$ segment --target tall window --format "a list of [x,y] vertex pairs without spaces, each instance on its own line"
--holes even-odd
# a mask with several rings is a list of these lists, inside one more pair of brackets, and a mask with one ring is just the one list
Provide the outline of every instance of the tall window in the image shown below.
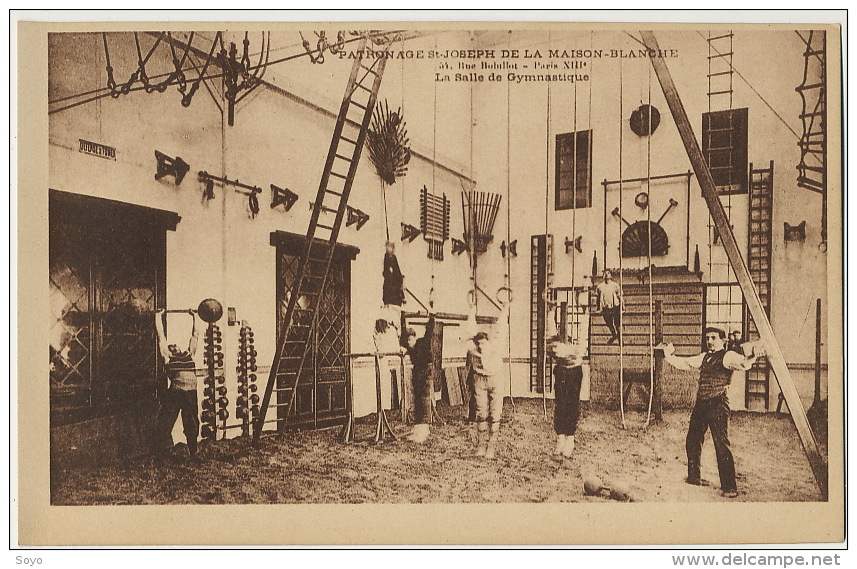
[[746,193],[748,180],[748,108],[703,113],[703,153],[708,164],[716,187],[721,194],[738,193]]
[[[744,335],[743,319],[744,309],[743,295],[739,285],[726,283],[722,284],[706,284],[704,301],[705,309],[703,327],[716,327],[722,329],[728,334],[735,331],[741,332],[742,339]],[[702,346],[705,350],[704,337],[702,337]]]
[[559,210],[591,207],[592,197],[592,179],[591,170],[592,154],[591,150],[592,136],[592,130],[583,131],[560,134],[556,136],[556,180],[555,209]]

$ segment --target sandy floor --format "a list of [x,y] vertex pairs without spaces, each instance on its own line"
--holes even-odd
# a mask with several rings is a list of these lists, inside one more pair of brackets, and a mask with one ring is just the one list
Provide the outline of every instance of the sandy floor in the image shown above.
[[[583,494],[583,480],[595,476],[612,485],[624,485],[636,502],[687,502],[730,501],[719,494],[716,462],[710,437],[705,441],[702,476],[713,483],[709,488],[685,485],[684,438],[690,411],[665,411],[664,421],[641,431],[643,416],[633,412],[628,419],[629,429],[622,430],[618,413],[593,407],[583,411],[578,432],[576,454],[571,460],[552,457],[554,438],[551,422],[544,420],[541,400],[517,400],[514,415],[507,399],[505,413],[513,419],[503,426],[496,460],[476,459],[468,436],[469,426],[462,421],[463,408],[439,407],[447,423],[434,426],[428,442],[420,446],[403,439],[378,445],[364,441],[373,434],[373,417],[357,421],[357,438],[363,441],[348,445],[337,442],[338,429],[267,436],[259,449],[250,449],[244,440],[219,441],[202,448],[198,462],[187,461],[181,444],[175,458],[160,466],[145,457],[116,466],[60,472],[55,477],[52,503],[59,505],[93,504],[284,503],[555,502],[604,501],[610,498]],[[815,501],[821,499],[796,433],[787,415],[734,413],[729,430],[737,465],[740,496],[732,501]],[[401,436],[410,429],[393,420],[393,428]],[[548,401],[548,416],[552,416],[552,403]]]

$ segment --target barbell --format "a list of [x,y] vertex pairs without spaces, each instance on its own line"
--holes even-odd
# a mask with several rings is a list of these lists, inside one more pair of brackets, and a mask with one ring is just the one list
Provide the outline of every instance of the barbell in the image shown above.
[[163,311],[166,313],[186,313],[191,314],[196,313],[204,321],[208,323],[215,323],[223,316],[223,308],[220,302],[213,298],[209,298],[201,301],[197,308],[198,309],[167,309]]

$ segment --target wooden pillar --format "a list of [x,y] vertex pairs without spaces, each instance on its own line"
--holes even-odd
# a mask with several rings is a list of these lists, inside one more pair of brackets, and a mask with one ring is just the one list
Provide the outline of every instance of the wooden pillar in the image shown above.
[[815,370],[814,396],[813,405],[819,405],[821,402],[821,375],[822,357],[821,322],[821,314],[822,302],[819,297],[816,301],[816,319],[815,352]]
[[660,49],[653,31],[640,31],[643,42],[653,55],[651,61],[690,161],[722,243],[746,301],[749,310],[767,352],[767,356],[787,405],[819,488],[824,498],[827,499],[827,464],[820,452],[796,388],[793,382],[784,357],[730,225],[712,177],[665,61],[659,55]]
[[[663,421],[663,408],[662,393],[664,361],[664,355],[662,350],[654,350],[654,364],[653,395],[652,402],[654,421]],[[654,302],[654,341],[655,345],[659,345],[664,341],[663,330],[663,301],[657,298]]]

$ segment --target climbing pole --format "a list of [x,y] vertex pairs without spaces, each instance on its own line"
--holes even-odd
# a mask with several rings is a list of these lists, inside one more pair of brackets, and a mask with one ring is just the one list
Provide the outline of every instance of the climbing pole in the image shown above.
[[378,56],[367,67],[362,60],[367,40],[365,36],[360,42],[347,84],[335,126],[306,236],[305,249],[300,260],[283,322],[279,332],[275,354],[253,435],[253,444],[258,445],[274,390],[278,394],[276,406],[285,406],[287,410],[284,416],[288,417],[293,409],[298,381],[310,355],[310,339],[319,299],[326,284],[337,239],[347,208],[348,200],[386,64],[390,42],[386,42],[385,54]]
[[[623,105],[624,93],[623,68],[623,60],[619,60],[619,115],[620,119],[619,126],[619,186],[618,190],[619,198],[618,210],[620,221],[623,217],[623,168],[624,140],[623,136],[624,130],[624,109]],[[625,378],[624,345],[626,337],[624,333],[624,312],[620,295],[618,332],[619,350],[619,392],[620,412],[622,428],[627,428],[624,407],[624,382]],[[619,273],[618,278],[620,293],[624,292],[624,275],[622,243],[622,227],[620,222],[618,227],[619,257]],[[608,264],[605,255],[605,269]]]

